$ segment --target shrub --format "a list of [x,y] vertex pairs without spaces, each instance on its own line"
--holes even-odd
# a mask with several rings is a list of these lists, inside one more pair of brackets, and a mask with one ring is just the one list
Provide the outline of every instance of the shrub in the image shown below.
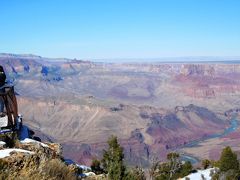
[[206,169],[211,166],[211,161],[207,159],[203,159],[205,160],[202,160],[202,166],[205,170]]
[[101,162],[99,160],[95,159],[93,159],[91,164],[91,168],[94,173],[97,174],[102,174],[103,173],[103,169],[101,167]]
[[143,169],[138,167],[134,167],[136,168],[133,168],[129,170],[128,171],[125,176],[124,179],[125,180],[146,180],[146,179]]
[[12,148],[18,146],[19,142],[17,134],[18,133],[12,132],[8,133],[7,133],[2,136],[3,141],[6,142],[6,146],[10,148]]
[[50,179],[56,179],[56,180],[60,179],[73,180],[77,179],[75,174],[74,173],[76,172],[70,171],[70,170],[63,162],[58,159],[53,159],[45,163],[44,167],[42,169],[42,173],[47,177]]
[[1,159],[0,160],[0,172],[4,171],[8,165],[8,164],[5,160]]
[[186,162],[182,165],[180,169],[179,176],[182,177],[186,176],[191,173],[192,169],[192,164],[188,161]]
[[163,163],[159,164],[161,163],[158,164],[158,168],[153,174],[154,179],[158,180],[167,179],[171,180],[172,179],[177,179],[186,176],[191,173],[192,169],[192,164],[189,162],[182,163],[180,160],[180,157],[178,153],[169,153],[167,156],[168,162]]

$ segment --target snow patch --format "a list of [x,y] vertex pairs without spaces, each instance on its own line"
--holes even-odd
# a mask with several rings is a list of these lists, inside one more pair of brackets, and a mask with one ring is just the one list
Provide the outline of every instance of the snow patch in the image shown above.
[[203,170],[199,170],[195,173],[192,173],[187,176],[186,175],[183,179],[182,177],[181,180],[185,180],[186,178],[190,178],[190,180],[201,180],[202,178],[202,174],[206,180],[210,180],[212,179],[210,175],[211,171],[213,170],[215,173],[215,168],[210,168],[208,169]]
[[93,172],[86,172],[88,173],[84,173],[87,177],[89,176],[93,176],[97,175]]
[[12,148],[14,149],[6,149],[0,150],[0,158],[4,158],[10,156],[10,153],[15,151],[16,152],[20,152],[30,154],[34,154],[34,152],[29,151],[22,149],[16,149]]
[[81,177],[86,177],[93,176],[97,175],[93,172],[86,172],[88,173],[83,173],[79,175]]
[[0,146],[2,146],[6,145],[6,142],[2,141],[0,141]]
[[85,171],[91,171],[91,168],[87,166],[83,165],[76,164],[76,166],[84,170]]
[[50,147],[48,145],[43,143],[29,138],[24,138],[26,139],[19,141],[24,144],[27,143],[39,144],[40,145],[43,147]]

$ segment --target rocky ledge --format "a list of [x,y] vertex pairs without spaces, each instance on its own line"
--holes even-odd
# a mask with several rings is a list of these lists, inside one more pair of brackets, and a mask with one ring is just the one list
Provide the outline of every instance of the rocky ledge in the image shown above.
[[[85,178],[90,179],[94,179],[98,178],[94,173],[90,172],[91,168],[84,168],[74,162],[70,163],[66,161],[62,155],[62,148],[60,144],[56,143],[43,143],[30,138],[25,138],[24,140],[20,140],[12,134],[6,134],[1,136],[0,147],[0,179],[22,179],[47,180],[49,179],[54,180],[63,179],[72,180]],[[10,137],[14,137],[16,138],[8,138]]]

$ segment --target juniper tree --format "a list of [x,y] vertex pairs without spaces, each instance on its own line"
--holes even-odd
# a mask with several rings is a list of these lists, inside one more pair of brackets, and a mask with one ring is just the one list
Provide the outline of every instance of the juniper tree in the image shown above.
[[123,149],[118,142],[117,137],[115,136],[111,136],[108,141],[108,146],[109,146],[107,150],[104,150],[102,162],[104,171],[109,174],[108,175],[109,179],[114,180],[122,180],[125,174],[125,167],[123,161],[124,158]]
[[220,160],[219,161],[219,165],[220,171],[225,172],[231,169],[236,170],[240,169],[239,168],[239,164],[236,153],[233,152],[229,146],[225,147],[227,148],[224,148],[221,154]]

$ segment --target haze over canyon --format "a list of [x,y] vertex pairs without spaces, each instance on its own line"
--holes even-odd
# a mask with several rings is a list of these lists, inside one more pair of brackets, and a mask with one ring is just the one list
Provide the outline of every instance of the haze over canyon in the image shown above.
[[[224,146],[231,145],[235,151],[240,151],[238,144],[240,138],[238,126],[238,113],[240,109],[240,64],[232,62],[166,63],[96,63],[87,61],[64,59],[50,59],[32,55],[0,54],[0,61],[6,71],[9,83],[14,83],[19,105],[19,111],[24,117],[24,122],[40,135],[42,139],[60,142],[63,146],[64,156],[79,163],[89,164],[93,157],[100,157],[110,135],[116,135],[124,149],[128,164],[148,167],[154,158],[163,160],[169,151],[178,151],[182,154],[199,159],[207,158],[212,159],[219,159],[219,153]],[[230,127],[233,117],[236,121],[236,126],[231,132],[223,133]],[[201,139],[205,140],[196,145],[186,146]],[[217,134],[222,134],[213,138],[205,139]]]

